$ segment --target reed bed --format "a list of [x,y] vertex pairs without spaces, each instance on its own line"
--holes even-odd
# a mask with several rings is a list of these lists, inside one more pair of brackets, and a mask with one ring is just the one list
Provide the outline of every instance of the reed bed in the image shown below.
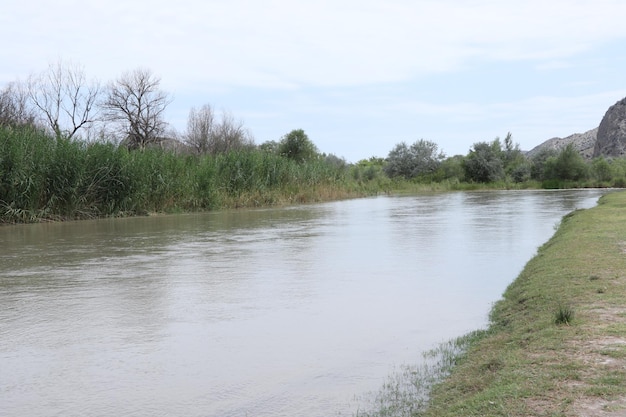
[[155,212],[169,212],[211,210],[225,208],[280,205],[369,195],[381,191],[381,174],[365,179],[363,174],[353,172],[359,167],[343,166],[329,163],[322,157],[304,163],[300,163],[279,155],[256,149],[235,151],[215,156],[203,155],[180,155],[158,149],[131,151],[110,143],[87,143],[75,140],[57,139],[35,129],[0,127],[0,222],[9,223],[92,218],[98,217],[140,215]]

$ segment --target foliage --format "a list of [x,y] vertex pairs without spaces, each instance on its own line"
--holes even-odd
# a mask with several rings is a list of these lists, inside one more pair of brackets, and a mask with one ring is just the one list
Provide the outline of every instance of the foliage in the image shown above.
[[390,152],[387,158],[385,166],[383,168],[384,172],[391,178],[398,177],[409,179],[431,174],[435,172],[445,157],[443,153],[438,151],[438,145],[433,142],[421,139],[412,144],[410,147],[404,142],[397,144]]
[[598,180],[598,181],[602,181],[606,182],[610,181],[613,176],[610,163],[603,157],[601,156],[594,159],[591,163],[591,172],[594,178]]
[[296,129],[283,136],[279,143],[278,150],[279,154],[300,163],[313,160],[318,157],[318,152],[317,148],[302,129]]
[[369,181],[353,181],[345,161],[333,156],[302,162],[252,148],[231,151],[217,155],[179,155],[159,149],[149,148],[140,153],[109,143],[91,143],[53,138],[43,131],[28,127],[0,127],[0,222],[30,222],[45,219],[70,219],[141,214],[150,212],[211,209],[223,207],[257,206],[361,195],[379,190],[380,185],[371,186]]
[[568,180],[577,181],[587,178],[588,174],[588,168],[582,157],[574,148],[572,144],[568,144],[558,155],[557,157],[551,157],[546,160],[544,171],[544,179],[551,180]]
[[558,156],[558,152],[554,149],[548,148],[542,148],[536,155],[532,157],[530,161],[531,165],[530,172],[531,170],[531,178],[535,180],[541,181],[546,179],[546,163],[548,159]]
[[279,146],[280,146],[279,142],[278,142],[274,140],[264,142],[258,146],[259,149],[265,152],[279,154]]
[[515,182],[518,183],[524,182],[530,180],[530,174],[531,166],[522,152],[519,147],[519,144],[514,144],[512,138],[512,134],[509,132],[504,140],[504,147],[502,157],[506,174]]
[[520,183],[528,181],[531,179],[531,164],[524,160],[523,162],[519,163],[512,167],[509,174],[512,180],[517,183]]
[[465,157],[461,155],[456,155],[443,160],[438,169],[436,175],[436,179],[440,181],[448,180],[452,180],[458,182],[465,180],[464,161]]
[[503,180],[505,175],[503,156],[500,140],[497,138],[491,142],[481,142],[475,143],[467,156],[464,160],[463,165],[466,179],[470,181],[482,183],[493,182]]

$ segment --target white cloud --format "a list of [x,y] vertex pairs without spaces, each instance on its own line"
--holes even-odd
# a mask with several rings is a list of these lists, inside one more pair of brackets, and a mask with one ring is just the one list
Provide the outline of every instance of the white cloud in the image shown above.
[[[351,85],[402,81],[420,74],[456,70],[475,59],[504,60],[530,59],[551,61],[569,56],[595,43],[617,36],[626,36],[623,18],[626,14],[626,3],[617,0],[571,1],[564,0],[515,2],[442,0],[416,1],[409,0],[371,1],[340,0],[326,1],[179,0],[121,1],[61,1],[31,0],[27,9],[18,3],[6,4],[2,24],[3,39],[15,39],[3,53],[13,60],[25,60],[36,70],[41,68],[43,60],[50,61],[60,56],[82,62],[99,77],[110,78],[122,71],[141,65],[150,67],[174,85],[202,82],[219,84],[265,86],[273,88],[287,88],[299,85]],[[9,36],[17,30],[20,36]]]
[[[314,131],[322,150],[342,154],[384,155],[398,140],[429,139],[439,142],[447,152],[465,152],[476,140],[487,140],[510,130],[525,149],[550,136],[562,136],[595,127],[606,108],[626,94],[619,86],[623,64],[622,52],[603,50],[605,45],[617,45],[626,38],[626,3],[622,0],[529,0],[520,3],[494,0],[270,0],[262,2],[257,0],[97,0],[34,0],[4,4],[0,20],[0,38],[7,40],[0,50],[0,85],[45,69],[49,63],[61,59],[84,65],[87,75],[108,82],[127,70],[145,66],[162,78],[162,87],[175,95],[170,113],[182,127],[189,107],[210,103],[243,118],[260,140],[275,139],[293,127]],[[363,151],[350,148],[371,141]]]

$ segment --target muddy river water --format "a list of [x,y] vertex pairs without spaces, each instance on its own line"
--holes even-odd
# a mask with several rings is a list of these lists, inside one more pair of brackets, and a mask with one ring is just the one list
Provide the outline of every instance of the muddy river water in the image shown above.
[[286,208],[281,208],[0,227],[0,413],[4,416],[192,416],[238,417],[289,416],[313,417],[351,415],[358,405],[355,398],[378,388],[394,366],[420,361],[421,353],[444,341],[486,325],[489,309],[536,251],[552,235],[561,217],[574,209],[594,206],[603,190],[521,191],[461,192],[414,196],[368,198]]

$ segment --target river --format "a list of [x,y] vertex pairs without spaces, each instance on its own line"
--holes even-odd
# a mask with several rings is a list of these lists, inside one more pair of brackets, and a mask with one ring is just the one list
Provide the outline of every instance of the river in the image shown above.
[[12,226],[0,227],[0,408],[2,416],[161,416],[260,417],[291,416],[316,417],[352,414],[356,408],[355,397],[379,388],[394,366],[420,361],[421,353],[444,341],[485,326],[489,309],[537,250],[552,235],[561,217],[574,209],[591,207],[605,191],[597,190],[460,192],[413,196],[367,198],[293,207]]

